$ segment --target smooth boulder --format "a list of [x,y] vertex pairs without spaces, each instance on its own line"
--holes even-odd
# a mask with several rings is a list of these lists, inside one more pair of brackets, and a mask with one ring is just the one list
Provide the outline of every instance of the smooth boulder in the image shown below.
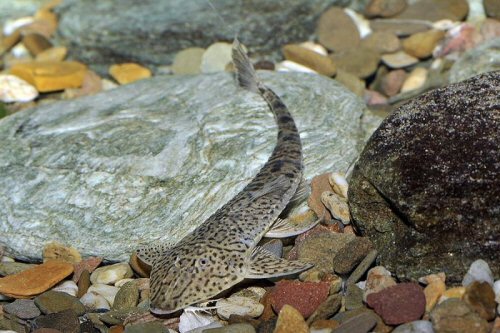
[[[4,246],[7,252],[19,259],[39,260],[45,243],[55,241],[74,247],[84,256],[101,256],[108,260],[125,261],[139,244],[150,244],[157,240],[176,242],[201,223],[247,184],[269,157],[276,142],[277,129],[272,114],[260,96],[237,88],[232,76],[226,72],[213,75],[157,77],[127,85],[89,97],[60,102],[29,109],[0,120],[0,246]],[[261,72],[258,76],[281,96],[295,118],[303,139],[306,178],[333,170],[344,171],[358,155],[363,136],[360,121],[365,105],[360,99],[333,80],[313,74]]]
[[459,283],[471,262],[480,258],[488,262],[497,279],[500,274],[500,208],[499,204],[500,192],[500,71],[488,73],[426,93],[406,103],[385,119],[369,140],[354,169],[349,189],[349,201],[354,225],[374,242],[380,252],[379,263],[403,280],[413,280],[431,273],[445,271],[448,282]]

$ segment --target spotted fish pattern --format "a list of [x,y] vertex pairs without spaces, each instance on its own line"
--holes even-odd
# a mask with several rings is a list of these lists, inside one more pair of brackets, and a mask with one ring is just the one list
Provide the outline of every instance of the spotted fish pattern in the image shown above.
[[248,278],[268,278],[297,273],[310,268],[310,264],[278,258],[264,248],[257,246],[259,242],[268,231],[273,231],[273,235],[282,232],[284,237],[292,235],[283,223],[276,224],[278,217],[295,195],[302,179],[303,168],[301,139],[293,118],[280,98],[270,89],[257,80],[255,71],[240,43],[235,39],[232,55],[236,70],[236,76],[241,87],[260,94],[274,114],[278,129],[277,143],[269,159],[249,184],[232,199],[219,209],[201,225],[175,245],[163,244],[138,249],[137,254],[140,259],[152,266],[150,285],[151,312],[159,314],[171,313],[215,296],[241,281]]

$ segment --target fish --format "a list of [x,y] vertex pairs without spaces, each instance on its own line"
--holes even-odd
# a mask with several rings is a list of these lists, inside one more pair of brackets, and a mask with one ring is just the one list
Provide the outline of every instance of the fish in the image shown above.
[[192,305],[211,299],[245,279],[255,279],[272,278],[299,273],[312,268],[312,264],[299,261],[290,261],[276,256],[266,248],[258,245],[262,238],[269,235],[275,238],[294,236],[311,228],[319,221],[301,228],[291,225],[280,216],[290,203],[303,196],[304,192],[302,145],[298,129],[292,116],[278,95],[258,80],[256,72],[238,38],[233,41],[232,54],[238,85],[242,88],[260,95],[273,113],[278,129],[277,141],[271,156],[252,180],[236,195],[199,226],[175,244],[162,243],[138,248],[135,253],[139,259],[152,267],[150,277],[150,311],[157,315],[173,313]]

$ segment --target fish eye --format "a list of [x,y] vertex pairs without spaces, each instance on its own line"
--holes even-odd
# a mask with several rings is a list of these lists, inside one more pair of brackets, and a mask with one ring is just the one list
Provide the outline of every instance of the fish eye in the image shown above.
[[204,267],[208,265],[209,261],[207,258],[200,258],[198,261],[199,265],[202,267]]

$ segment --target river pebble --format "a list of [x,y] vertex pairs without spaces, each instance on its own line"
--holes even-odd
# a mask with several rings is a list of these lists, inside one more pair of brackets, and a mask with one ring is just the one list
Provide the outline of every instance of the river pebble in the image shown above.
[[112,265],[100,267],[95,270],[90,276],[90,281],[94,284],[114,284],[121,279],[128,278],[132,277],[133,273],[131,268],[128,263],[118,263]]

